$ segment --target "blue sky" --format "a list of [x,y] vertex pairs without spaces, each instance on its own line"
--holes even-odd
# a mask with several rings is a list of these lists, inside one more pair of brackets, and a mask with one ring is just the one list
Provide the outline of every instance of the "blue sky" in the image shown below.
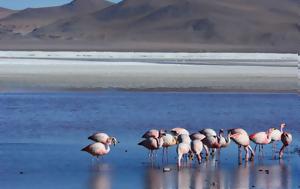
[[[13,9],[17,9],[17,10],[31,7],[29,8],[43,7],[61,5],[67,3],[73,0],[0,0],[0,7],[8,8]],[[109,1],[117,2],[120,0],[111,0]]]

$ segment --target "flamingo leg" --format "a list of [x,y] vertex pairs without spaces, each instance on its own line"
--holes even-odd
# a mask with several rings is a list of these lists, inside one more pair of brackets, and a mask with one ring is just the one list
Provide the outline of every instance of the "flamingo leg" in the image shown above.
[[162,151],[163,149],[162,156],[162,163],[164,163],[164,158],[165,160],[164,156],[165,158],[165,147],[163,147]]
[[167,164],[168,162],[168,147],[166,147],[166,154]]
[[178,171],[180,169],[181,165],[182,154],[180,154],[182,153],[178,154],[178,162],[177,160]]
[[253,161],[254,159],[255,153],[250,145],[248,147],[251,153],[251,155],[250,160]]
[[198,164],[201,164],[202,160],[202,158],[200,154],[200,153],[195,156],[197,156]]
[[238,145],[238,156],[239,164],[241,164],[242,160],[242,154],[241,149],[241,145]]
[[208,161],[209,157],[209,150],[207,146],[205,145],[203,145],[204,148],[206,152],[206,158]]
[[249,159],[249,153],[248,146],[247,146],[245,147],[244,148],[246,153],[245,158],[246,163]]
[[279,158],[282,159],[283,158],[284,150],[286,147],[286,145],[283,145],[280,150],[279,154]]

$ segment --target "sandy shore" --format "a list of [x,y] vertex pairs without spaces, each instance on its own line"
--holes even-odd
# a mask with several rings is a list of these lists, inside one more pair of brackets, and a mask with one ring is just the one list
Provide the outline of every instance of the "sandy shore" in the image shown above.
[[37,90],[95,90],[106,89],[143,90],[179,90],[202,91],[245,91],[268,92],[294,92],[298,90],[298,74],[297,60],[298,56],[293,54],[270,54],[204,53],[135,53],[65,52],[22,52],[0,51],[0,91]]

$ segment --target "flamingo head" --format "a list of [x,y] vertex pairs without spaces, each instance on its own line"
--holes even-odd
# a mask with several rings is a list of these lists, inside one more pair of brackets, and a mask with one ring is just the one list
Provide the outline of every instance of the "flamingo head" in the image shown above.
[[119,143],[121,143],[114,137],[109,137],[108,142],[108,144],[111,144],[109,145],[113,144],[114,146]]
[[194,158],[194,156],[192,152],[190,151],[188,155],[189,160],[193,160]]
[[286,127],[286,123],[281,123],[280,128],[282,129]]

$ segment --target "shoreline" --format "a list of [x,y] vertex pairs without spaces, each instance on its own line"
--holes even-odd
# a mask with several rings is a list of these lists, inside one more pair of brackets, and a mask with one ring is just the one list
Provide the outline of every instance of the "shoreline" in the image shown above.
[[[52,54],[49,52],[32,52],[23,52],[19,54],[11,52],[4,57],[5,52],[0,51],[0,92],[13,91],[94,91],[111,90],[134,91],[156,91],[165,92],[169,91],[194,92],[260,92],[299,93],[299,84],[298,54],[284,54],[234,53],[131,53],[119,53],[89,52],[92,54],[85,54],[88,52],[82,52],[78,56],[77,52],[56,52]],[[111,57],[110,61],[104,61],[109,57]],[[13,54],[17,58],[10,58]]]

